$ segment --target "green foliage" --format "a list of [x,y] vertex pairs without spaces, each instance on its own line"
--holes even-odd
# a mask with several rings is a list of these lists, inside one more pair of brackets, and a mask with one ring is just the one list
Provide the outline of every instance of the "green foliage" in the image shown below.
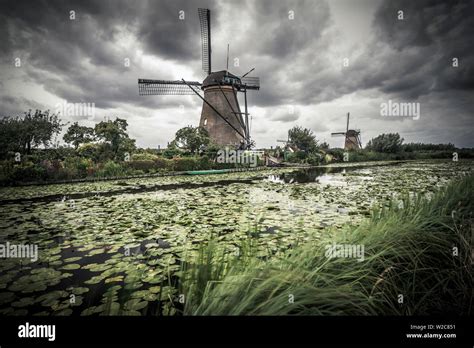
[[378,152],[387,153],[397,153],[401,151],[402,147],[403,140],[398,133],[390,133],[386,134],[382,134],[370,140],[366,147],[367,150]]
[[90,159],[96,162],[99,158],[101,150],[101,145],[99,144],[91,143],[87,143],[78,147],[77,152],[79,156],[84,157]]
[[29,110],[23,117],[8,117],[0,119],[0,151],[3,156],[9,151],[19,152],[25,154],[31,153],[32,148],[41,146],[48,147],[52,140],[54,135],[59,133],[62,126],[57,115],[50,114],[49,110],[44,112],[37,110],[33,113]]
[[171,159],[184,153],[183,152],[183,151],[179,149],[172,144],[170,144],[170,146],[166,149],[163,152],[163,156],[168,159]]
[[295,146],[300,150],[308,153],[317,151],[317,143],[316,138],[312,131],[312,130],[298,126],[296,126],[288,131],[288,136],[290,143]]
[[159,159],[160,158],[158,155],[144,152],[146,153],[138,153],[134,154],[131,156],[131,160],[136,161],[155,161]]
[[91,159],[84,158],[78,157],[68,157],[64,162],[64,167],[68,172],[69,176],[72,178],[83,178],[89,176],[94,167],[94,165]]
[[166,170],[172,168],[172,160],[165,158],[160,157],[154,161],[155,163],[155,168],[158,170]]
[[142,171],[144,173],[148,173],[154,170],[157,166],[155,161],[151,160],[133,160],[129,162],[127,162],[128,167],[133,169],[136,170]]
[[113,159],[117,158],[123,161],[125,153],[131,153],[135,148],[135,140],[129,138],[127,131],[128,124],[125,119],[116,118],[114,121],[109,120],[100,122],[96,124],[94,130],[97,138],[105,142],[109,147],[113,155]]
[[44,167],[38,166],[31,162],[26,162],[21,164],[12,166],[12,170],[13,169],[8,178],[9,182],[24,182],[41,181],[47,179],[47,173]]
[[446,144],[436,144],[412,143],[402,144],[402,150],[408,152],[418,152],[439,151],[443,151],[447,152],[451,151],[451,152],[456,150],[456,149],[454,145],[450,143]]
[[79,145],[83,144],[88,143],[94,140],[94,129],[90,127],[81,126],[76,122],[70,126],[65,134],[63,138],[66,143],[72,143],[75,149],[77,149]]
[[199,152],[204,150],[211,141],[207,130],[201,127],[195,127],[190,126],[179,129],[176,133],[175,138],[170,145],[189,152],[193,155]]
[[183,157],[179,158],[173,158],[172,161],[172,167],[174,171],[184,171],[195,170],[199,169],[198,165],[197,164],[196,158],[190,157]]
[[322,142],[324,143],[319,144],[319,148],[324,150],[328,150],[329,148],[329,144],[326,142]]
[[104,164],[102,168],[100,168],[97,172],[97,176],[102,177],[110,177],[119,176],[123,174],[124,173],[124,169],[120,164],[115,162],[111,160],[109,160]]

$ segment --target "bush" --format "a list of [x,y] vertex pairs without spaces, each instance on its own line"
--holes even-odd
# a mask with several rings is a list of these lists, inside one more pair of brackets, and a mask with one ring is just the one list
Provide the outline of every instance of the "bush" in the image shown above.
[[403,140],[398,133],[390,133],[386,134],[382,134],[370,140],[367,145],[365,149],[378,152],[389,153],[398,153],[402,150],[402,146]]
[[197,169],[197,161],[192,157],[185,157],[181,158],[173,158],[172,163],[172,170],[177,171],[184,171],[193,170]]
[[172,170],[172,166],[173,164],[172,160],[166,158],[160,157],[158,157],[155,161],[155,168],[159,170]]
[[98,170],[96,174],[101,177],[118,176],[122,175],[124,172],[124,168],[119,164],[111,160],[108,160],[103,166],[103,167]]
[[139,170],[145,172],[149,172],[155,168],[156,164],[153,160],[133,160],[129,162],[128,163],[128,167],[133,169],[135,170]]
[[149,153],[139,153],[137,154],[133,154],[131,157],[132,161],[155,161],[160,158],[159,157],[159,156]]
[[97,161],[99,157],[100,149],[100,144],[88,143],[82,145],[77,149],[77,153],[82,157],[88,158],[92,160]]
[[9,177],[10,181],[17,182],[23,182],[42,181],[46,180],[48,176],[44,167],[38,166],[31,162],[27,162],[22,164],[13,166],[13,169]]
[[162,153],[165,158],[171,159],[182,154],[183,151],[177,148],[168,148],[164,150],[163,153]]
[[75,156],[77,157],[68,157],[64,162],[64,168],[69,172],[71,178],[83,178],[89,175],[90,170],[94,165],[91,159],[86,158],[82,158]]

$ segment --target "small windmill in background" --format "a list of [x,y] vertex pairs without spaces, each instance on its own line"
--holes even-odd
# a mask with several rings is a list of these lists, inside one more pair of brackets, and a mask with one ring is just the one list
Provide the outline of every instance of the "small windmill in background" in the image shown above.
[[[139,95],[197,95],[203,102],[200,123],[200,127],[206,129],[213,141],[220,145],[233,145],[237,147],[248,149],[252,147],[254,142],[250,139],[250,131],[249,116],[247,104],[247,90],[259,90],[260,86],[259,78],[248,76],[254,69],[241,76],[236,76],[228,71],[228,56],[226,70],[211,72],[211,21],[210,10],[199,8],[198,13],[200,22],[202,49],[202,67],[207,76],[202,83],[198,81],[187,81],[183,79],[174,81],[166,80],[160,80],[138,79]],[[241,111],[236,92],[244,93],[244,112]],[[199,88],[204,92],[204,97],[198,92]]]
[[360,130],[349,129],[349,123],[350,115],[351,114],[347,113],[347,122],[346,131],[344,132],[339,132],[331,133],[331,136],[344,136],[345,138],[344,150],[354,150],[361,149],[362,147],[361,138],[360,134],[362,134]]

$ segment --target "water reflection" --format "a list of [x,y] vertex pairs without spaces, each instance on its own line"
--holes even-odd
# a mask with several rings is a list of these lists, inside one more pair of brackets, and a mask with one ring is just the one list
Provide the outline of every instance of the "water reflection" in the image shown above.
[[331,174],[341,173],[342,174],[346,173],[346,170],[352,170],[357,169],[338,167],[327,167],[323,168],[317,167],[313,167],[311,168],[298,169],[292,172],[277,174],[273,174],[268,176],[266,180],[271,182],[278,183],[286,184],[299,183],[311,183],[316,181],[321,182],[331,181],[335,177]]

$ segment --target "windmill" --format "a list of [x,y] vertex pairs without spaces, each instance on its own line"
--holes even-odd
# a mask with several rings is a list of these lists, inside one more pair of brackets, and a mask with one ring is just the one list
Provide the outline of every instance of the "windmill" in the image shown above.
[[[198,8],[198,13],[200,22],[202,51],[202,67],[207,75],[203,82],[180,80],[173,81],[167,80],[160,80],[138,79],[139,95],[197,95],[203,102],[199,126],[207,130],[211,138],[219,145],[232,145],[247,149],[254,145],[250,138],[249,116],[247,104],[247,90],[259,90],[260,86],[259,77],[247,77],[255,68],[240,77],[228,72],[228,55],[226,70],[212,72],[211,65],[211,23],[210,10]],[[237,95],[239,91],[244,94],[244,112],[241,111]],[[203,91],[204,97],[198,92],[199,87]]]
[[344,132],[339,132],[331,133],[331,136],[345,136],[345,142],[344,149],[349,150],[357,149],[361,149],[362,147],[360,134],[360,130],[357,130],[349,129],[349,121],[350,115],[351,114],[347,113],[347,122],[346,131]]

